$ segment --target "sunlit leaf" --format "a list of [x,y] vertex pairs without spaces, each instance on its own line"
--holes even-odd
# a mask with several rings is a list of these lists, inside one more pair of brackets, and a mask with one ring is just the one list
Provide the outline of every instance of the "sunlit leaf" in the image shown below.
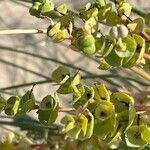
[[[126,20],[127,18],[128,17],[129,17],[131,13],[132,7],[129,3],[121,2],[120,2],[119,6],[117,12],[118,10],[118,12],[121,17],[121,19]],[[124,15],[125,13],[125,17]],[[126,18],[126,16],[127,16],[127,17]]]
[[81,86],[79,87],[80,95],[76,95],[76,93],[74,94],[73,101],[73,106],[76,108],[83,106],[82,107],[89,105],[87,104],[89,103],[93,100],[94,94],[94,89],[87,86]]
[[127,26],[129,28],[130,32],[138,34],[143,31],[144,26],[144,22],[142,18],[136,18],[136,19],[129,23]]
[[78,72],[77,74],[76,74],[72,77],[68,78],[66,82],[60,85],[60,86],[57,91],[58,93],[63,94],[68,94],[73,92],[77,92],[78,94],[78,90],[76,86],[80,83],[80,76]]
[[51,76],[53,81],[57,82],[58,83],[62,84],[69,78],[70,74],[70,73],[68,68],[64,66],[59,66],[58,68],[53,71]]
[[108,90],[106,88],[104,84],[95,84],[93,85],[94,93],[94,99],[97,101],[101,101],[102,100],[106,101],[110,101],[110,94]]
[[106,24],[110,26],[115,26],[120,23],[121,20],[120,19],[116,12],[113,11],[111,12],[107,15],[106,22]]
[[62,4],[56,8],[57,11],[62,14],[66,14],[67,12],[67,5],[66,4]]
[[107,18],[107,14],[108,16],[110,12],[111,13],[112,8],[112,4],[110,3],[106,4],[105,6],[101,7],[100,8],[98,11],[98,21],[101,21]]
[[132,59],[131,57],[127,63],[126,62],[124,66],[126,67],[130,67],[129,68],[134,66],[140,63],[143,57],[145,50],[145,40],[140,36],[135,34],[134,36],[133,36],[137,44],[135,53],[134,54],[132,57]]
[[57,23],[52,27],[47,29],[49,30],[47,32],[48,36],[50,36],[50,37],[55,35],[56,34],[60,31],[61,23],[59,22]]
[[11,115],[11,116],[16,114],[18,110],[20,101],[19,97],[15,96],[11,96],[13,97],[10,97],[7,101],[5,108],[5,114],[10,115]]
[[141,131],[143,127],[144,126],[131,126],[125,133],[126,137],[125,135],[126,144],[131,147],[138,147],[136,148],[141,147],[142,147],[148,144],[147,143],[147,142],[144,141],[141,136]]

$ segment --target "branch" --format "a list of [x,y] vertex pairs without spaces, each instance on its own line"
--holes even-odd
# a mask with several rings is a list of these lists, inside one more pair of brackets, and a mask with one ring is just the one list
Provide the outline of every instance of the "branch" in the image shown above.
[[146,59],[149,59],[150,61],[150,54],[144,53],[143,57]]
[[9,29],[11,30],[7,29],[9,30],[0,30],[0,35],[16,34],[40,34],[38,33],[43,34],[47,33],[47,29]]
[[68,108],[60,107],[59,110],[59,112],[66,112],[75,111],[75,108]]
[[145,111],[150,111],[150,106],[139,105],[141,106],[137,105],[139,106],[135,106],[136,112]]
[[142,69],[137,67],[133,67],[129,69],[131,69],[131,70],[145,79],[150,81],[150,74],[146,72]]

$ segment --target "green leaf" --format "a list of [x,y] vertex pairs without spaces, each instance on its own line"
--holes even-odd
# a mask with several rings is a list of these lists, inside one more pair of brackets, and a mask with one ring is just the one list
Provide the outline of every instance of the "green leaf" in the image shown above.
[[90,113],[90,111],[86,109],[86,116],[88,120],[87,129],[85,136],[85,138],[89,138],[93,135],[94,123],[94,117],[92,113]]
[[5,107],[7,102],[5,101],[7,100],[3,99],[5,98],[0,95],[0,114],[4,109]]
[[58,33],[60,31],[61,23],[62,22],[60,22],[56,23],[53,27],[48,28],[47,33],[47,35],[51,37]]
[[57,91],[58,93],[63,94],[68,94],[73,92],[77,92],[78,94],[78,89],[76,87],[80,82],[80,76],[78,72],[77,74],[76,74],[72,77],[68,78],[66,82],[60,85],[60,86]]
[[112,135],[110,136],[112,136],[115,130],[116,122],[115,117],[114,119],[114,115],[111,119],[106,120],[102,122],[99,122],[95,123],[94,127],[94,131],[93,134],[97,136],[99,136],[97,137],[103,140],[110,134]]
[[96,38],[95,44],[96,46],[97,51],[99,52],[103,52],[105,47],[105,36],[101,36],[100,38]]
[[134,103],[134,99],[130,96],[122,92],[115,92],[117,93],[113,93],[110,98],[111,100],[111,101],[115,107],[115,111],[117,112],[121,119],[126,120],[127,123],[125,128],[127,129],[131,126],[134,121],[136,112],[135,113]]
[[110,14],[112,9],[112,5],[113,4],[109,3],[104,6],[99,8],[98,13],[98,20],[99,22],[104,20],[105,19],[106,19],[109,14],[109,12]]
[[77,46],[81,49],[88,47],[89,47],[94,44],[95,44],[95,38],[91,35],[84,35],[80,37],[79,37],[77,41]]
[[107,4],[107,0],[95,0],[101,7],[105,6]]
[[53,81],[57,82],[58,83],[62,84],[69,78],[70,74],[70,73],[68,68],[64,66],[59,66],[58,68],[53,71],[51,76]]
[[105,101],[101,101],[97,102],[97,108],[95,110],[95,118],[100,122],[102,122],[109,119],[113,118],[115,115],[115,110],[114,106],[111,102]]
[[66,4],[62,4],[56,8],[57,11],[62,14],[66,14],[67,12],[67,5]]
[[39,108],[39,112],[38,117],[41,122],[45,124],[53,124],[51,123],[55,122],[56,119],[58,115],[59,105],[59,99],[56,93],[53,95],[55,96],[49,95],[43,98],[40,104]]
[[19,112],[18,110],[17,114],[21,114],[21,115],[26,113],[27,112],[31,111],[35,104],[35,103],[32,99],[28,99],[22,106],[23,107],[19,107]]
[[115,111],[118,113],[122,112],[123,111],[129,110],[130,104],[133,105],[134,105],[134,101],[132,97],[122,92],[115,92],[117,93],[112,93],[110,97],[110,101],[112,102],[115,107]]
[[30,15],[38,17],[40,17],[41,9],[41,7],[42,3],[40,2],[34,2],[32,6],[29,11],[30,13]]
[[92,8],[88,10],[86,10],[86,7],[85,9],[81,9],[79,10],[81,18],[87,20],[92,17],[96,17],[98,14],[98,9],[96,8]]
[[96,18],[94,17],[92,17],[88,19],[85,23],[83,27],[84,30],[89,34],[95,33],[95,35],[98,28],[98,23]]
[[73,96],[73,107],[76,108],[81,107],[82,105],[82,107],[86,106],[92,101],[94,96],[94,92],[93,88],[86,86],[80,86],[79,89],[80,94],[79,95],[77,94],[76,96],[76,92]]
[[50,125],[55,122],[56,119],[58,115],[58,106],[53,110],[46,110],[42,111],[44,110],[39,110],[38,119],[39,119],[41,123]]
[[144,141],[141,136],[141,131],[143,127],[144,126],[131,126],[125,133],[125,138],[127,146],[132,147],[134,147],[139,148],[144,146],[147,145],[147,142]]
[[62,17],[62,13],[61,15],[58,11],[54,10],[52,10],[47,13],[47,17],[51,18],[52,19],[60,19],[58,18]]
[[69,130],[73,129],[75,122],[75,120],[73,116],[68,114],[62,118],[61,121],[62,124],[65,124],[65,126],[63,130],[66,134]]
[[54,9],[54,2],[49,0],[45,0],[41,6],[40,5],[41,9],[41,14],[47,16],[50,11]]
[[61,42],[70,37],[70,34],[69,34],[67,29],[63,29],[61,30],[55,34],[52,38],[54,42]]
[[133,36],[137,44],[135,52],[133,56],[131,56],[133,57],[129,59],[123,66],[126,67],[130,68],[140,63],[143,57],[145,50],[145,40],[140,36],[136,34],[133,35]]
[[144,27],[144,22],[142,18],[136,18],[136,19],[129,23],[128,24],[127,26],[130,31],[130,32],[138,34],[142,32]]
[[32,100],[34,104],[35,100],[35,98],[33,92],[31,91],[27,91],[23,96],[20,101],[20,105],[19,106],[20,108],[24,106],[24,105],[28,100]]
[[40,104],[39,109],[44,111],[45,110],[52,110],[56,108],[59,103],[59,99],[56,94],[54,96],[50,95],[48,95],[42,99],[41,103]]
[[[129,17],[131,13],[132,7],[129,3],[125,3],[125,2],[120,2],[119,6],[118,6],[118,10],[117,10],[120,16],[120,15],[122,20],[127,20],[127,17]],[[125,14],[125,16],[123,14]],[[128,16],[126,17],[126,16]]]
[[149,128],[146,126],[144,126],[141,134],[141,138],[145,141],[150,144],[150,128]]
[[98,101],[98,102],[103,100],[108,101],[110,101],[110,94],[108,90],[106,88],[104,84],[95,84],[93,85],[94,93],[94,100]]
[[79,119],[81,123],[81,128],[83,132],[83,136],[87,135],[86,134],[88,122],[88,120],[84,114],[81,114],[79,113],[80,118]]
[[67,136],[71,138],[72,139],[78,139],[79,135],[81,131],[81,129],[78,125],[77,127],[75,127],[67,132]]
[[19,97],[15,96],[10,97],[7,101],[7,103],[5,107],[5,113],[6,115],[10,115],[11,116],[16,114],[18,110],[20,101]]
[[103,59],[102,59],[99,64],[99,65],[98,69],[103,70],[108,70],[112,67]]
[[110,50],[112,51],[105,57],[104,58],[106,62],[110,65],[115,67],[117,66],[119,66],[117,67],[122,66],[123,60],[123,58],[119,57],[114,50]]
[[113,11],[111,12],[107,15],[106,22],[106,24],[109,26],[115,26],[121,22],[120,18],[117,14],[117,13]]
[[125,67],[126,66],[126,62],[127,64],[129,60],[133,57],[136,50],[137,45],[135,39],[132,37],[128,36],[122,39],[122,40],[126,45],[126,52],[129,52],[131,54],[127,57],[124,57],[122,66]]
[[35,99],[34,95],[32,91],[27,91],[23,96],[20,101],[19,108],[17,114],[25,114],[27,112],[31,111],[35,104]]

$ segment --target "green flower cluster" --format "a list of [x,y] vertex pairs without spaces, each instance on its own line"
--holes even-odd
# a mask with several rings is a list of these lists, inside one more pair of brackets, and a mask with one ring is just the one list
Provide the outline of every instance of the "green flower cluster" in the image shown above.
[[142,148],[148,144],[150,144],[150,128],[148,127],[143,115],[141,114],[137,114],[135,109],[134,100],[133,98],[124,92],[116,92],[112,93],[106,88],[104,84],[100,83],[96,83],[90,86],[81,83],[81,78],[79,73],[71,75],[67,67],[61,66],[52,72],[52,80],[58,84],[59,86],[57,90],[54,94],[45,96],[41,101],[39,105],[36,104],[35,98],[33,93],[33,89],[27,92],[20,98],[17,96],[12,96],[7,100],[0,96],[0,112],[4,111],[6,115],[13,116],[22,115],[36,109],[37,111],[39,121],[43,124],[47,125],[51,125],[55,122],[58,117],[58,113],[62,111],[63,113],[63,109],[60,105],[60,101],[58,95],[64,95],[71,94],[72,96],[71,100],[70,100],[72,107],[69,111],[66,109],[68,113],[61,119],[62,133],[68,137],[75,140],[77,139],[82,141],[89,140],[95,138],[106,143],[110,144],[115,141],[121,140],[126,142],[127,146],[133,147]]
[[63,118],[61,122],[64,126],[63,131],[69,138],[74,139],[84,140],[96,137],[100,140],[104,141],[108,143],[111,143],[119,139],[125,142],[128,146],[133,147],[143,147],[150,143],[150,130],[145,121],[142,115],[137,114],[135,109],[134,102],[133,98],[127,94],[123,92],[119,92],[111,93],[105,86],[105,85],[100,83],[89,86],[80,83],[80,76],[78,72],[72,77],[66,67],[60,66],[53,72],[52,76],[55,80],[60,85],[56,93],[63,94],[72,94],[72,107],[75,109],[74,113],[68,114]]
[[[94,54],[101,55],[100,64],[99,69],[108,69],[111,67],[123,67],[130,68],[136,65],[144,62],[143,56],[145,52],[150,46],[146,46],[148,42],[145,43],[145,39],[143,37],[141,33],[150,30],[148,27],[144,29],[144,20],[139,17],[132,20],[129,18],[132,10],[132,6],[128,3],[123,0],[119,0],[117,5],[115,9],[113,8],[113,4],[104,0],[95,0],[92,2],[88,3],[82,8],[78,9],[76,13],[68,10],[66,4],[63,4],[55,8],[53,0],[33,0],[33,4],[30,10],[30,14],[37,17],[47,17],[51,19],[53,23],[48,27],[47,34],[49,36],[53,39],[54,42],[61,42],[67,39],[71,41],[70,48],[77,51],[81,52],[87,55],[92,55]],[[102,31],[101,33],[100,24],[103,23],[107,25],[109,29],[109,35],[103,35]],[[75,21],[76,16],[80,18],[83,22],[82,26],[77,26]],[[145,17],[145,22],[149,27],[149,17],[148,19],[149,13]]]

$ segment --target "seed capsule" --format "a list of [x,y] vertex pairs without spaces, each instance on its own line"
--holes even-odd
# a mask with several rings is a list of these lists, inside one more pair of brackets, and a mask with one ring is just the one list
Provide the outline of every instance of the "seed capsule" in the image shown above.
[[127,36],[128,34],[128,30],[126,26],[124,25],[118,25],[117,27],[113,27],[111,28],[109,34],[110,32],[110,35],[114,36],[116,38],[123,38]]

